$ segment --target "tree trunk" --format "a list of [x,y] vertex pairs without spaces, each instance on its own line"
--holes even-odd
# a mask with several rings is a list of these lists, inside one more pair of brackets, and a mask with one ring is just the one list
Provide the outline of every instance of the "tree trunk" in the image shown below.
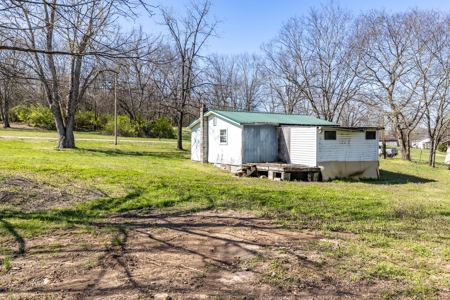
[[178,121],[178,126],[177,131],[178,129],[177,142],[177,150],[183,150],[182,139],[182,133],[183,123],[184,111],[180,109]]
[[396,131],[397,131],[401,154],[402,160],[409,161],[411,161],[410,152],[410,148],[408,144],[409,144],[409,139],[406,138],[404,133],[401,129],[397,127]]
[[434,168],[436,165],[436,155],[437,145],[436,141],[432,138],[430,140],[430,155],[428,159],[428,164],[429,166]]
[[5,89],[3,93],[0,89],[0,116],[3,124],[3,128],[10,128],[9,117],[9,107],[10,99],[7,84],[5,84]]
[[3,128],[10,128],[9,117],[9,109],[10,99],[8,91],[7,90],[4,96],[3,111],[2,120],[3,118]]
[[53,114],[55,122],[58,135],[58,144],[56,148],[60,149],[71,148],[75,148],[75,142],[73,129],[74,123],[74,117],[70,118],[66,118],[65,122],[60,110],[59,111],[59,106],[55,105],[51,105],[50,108]]
[[64,127],[60,129],[57,126],[58,138],[58,144],[56,148],[61,149],[72,148],[76,148],[75,146],[75,142],[73,128],[73,122],[72,125],[68,127]]
[[4,117],[3,102],[3,94],[1,88],[0,86],[0,117],[3,123]]

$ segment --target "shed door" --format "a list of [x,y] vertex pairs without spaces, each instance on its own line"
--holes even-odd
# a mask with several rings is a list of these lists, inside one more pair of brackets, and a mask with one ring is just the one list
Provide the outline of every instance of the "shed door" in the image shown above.
[[277,151],[278,147],[276,126],[254,126],[246,125],[243,129],[243,159],[242,163],[250,163],[269,162],[273,162],[277,160]]

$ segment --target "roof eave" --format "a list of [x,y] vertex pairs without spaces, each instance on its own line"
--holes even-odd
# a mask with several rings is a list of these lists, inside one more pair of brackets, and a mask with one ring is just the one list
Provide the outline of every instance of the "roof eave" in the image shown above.
[[348,131],[361,132],[365,131],[382,130],[385,128],[383,127],[373,127],[369,126],[365,127],[351,127],[331,126],[327,126],[327,128],[336,129],[334,130]]
[[209,116],[213,114],[217,115],[226,120],[237,125],[240,125],[243,124],[236,121],[226,117],[221,114],[219,113],[221,112],[217,112],[213,110],[208,110],[210,111],[206,112],[204,116]]
[[197,119],[193,121],[185,128],[190,129],[191,129],[197,125],[199,122],[200,124],[200,118],[197,118]]
[[[237,125],[241,125],[241,123],[235,121],[224,116],[219,113],[212,110],[208,110],[203,116],[209,117],[209,116],[213,114],[217,115],[226,120]],[[191,129],[197,125],[199,122],[200,124],[200,117],[199,117],[187,126],[186,128]]]

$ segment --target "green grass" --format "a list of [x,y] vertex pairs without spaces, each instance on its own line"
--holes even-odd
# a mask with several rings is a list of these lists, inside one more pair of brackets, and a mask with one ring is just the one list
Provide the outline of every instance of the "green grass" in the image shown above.
[[[254,178],[235,178],[229,173],[211,166],[192,162],[188,151],[175,151],[175,140],[130,139],[115,146],[109,137],[88,133],[77,133],[77,150],[55,150],[56,141],[47,138],[56,137],[55,132],[35,131],[0,130],[0,136],[10,136],[0,139],[0,182],[14,178],[20,178],[70,194],[82,191],[94,191],[99,195],[94,200],[80,203],[70,207],[56,207],[51,210],[26,212],[20,206],[9,206],[0,201],[0,240],[16,241],[20,246],[26,237],[45,233],[52,230],[79,227],[89,231],[93,224],[113,213],[124,212],[151,207],[185,212],[210,209],[232,209],[252,211],[258,215],[274,219],[291,228],[317,231],[328,237],[330,242],[305,242],[305,247],[319,251],[322,258],[316,262],[347,280],[386,280],[399,287],[394,293],[419,298],[434,298],[437,290],[450,288],[450,229],[450,172],[443,163],[443,156],[438,156],[437,169],[426,166],[428,154],[416,149],[412,151],[413,162],[403,162],[398,157],[380,161],[381,180],[354,181],[350,180],[336,180],[324,183],[278,182]],[[118,247],[124,242],[118,234],[111,244]],[[275,275],[282,271],[274,260],[272,267]],[[393,291],[383,291],[383,297],[390,297]],[[10,138],[13,137],[41,137],[45,139]],[[189,148],[189,141],[185,140],[185,147]]]
[[12,257],[9,256],[5,254],[3,257],[2,262],[3,271],[8,271],[11,267],[11,265]]

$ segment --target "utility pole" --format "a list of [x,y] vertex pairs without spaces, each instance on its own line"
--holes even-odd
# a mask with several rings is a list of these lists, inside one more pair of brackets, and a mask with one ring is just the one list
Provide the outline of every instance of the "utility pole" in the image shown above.
[[115,134],[114,141],[114,145],[117,145],[117,80],[118,74],[116,71],[115,75],[114,92],[115,96],[114,99],[114,136]]

